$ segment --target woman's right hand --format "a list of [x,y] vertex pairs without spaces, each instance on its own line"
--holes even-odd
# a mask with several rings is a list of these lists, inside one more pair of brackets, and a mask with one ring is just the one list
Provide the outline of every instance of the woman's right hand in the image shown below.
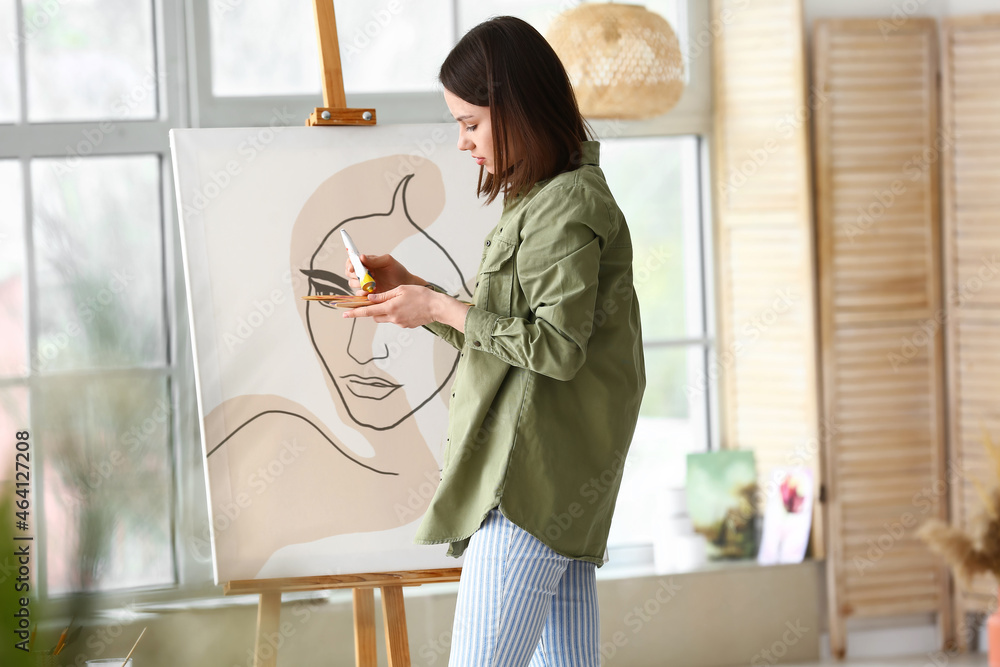
[[[393,289],[401,285],[419,284],[417,279],[407,271],[405,267],[389,254],[379,255],[371,255],[361,254],[360,259],[375,280],[376,286],[375,293],[382,293]],[[346,257],[345,270],[350,286],[356,295],[363,295],[368,294],[360,286],[360,282],[349,257]]]

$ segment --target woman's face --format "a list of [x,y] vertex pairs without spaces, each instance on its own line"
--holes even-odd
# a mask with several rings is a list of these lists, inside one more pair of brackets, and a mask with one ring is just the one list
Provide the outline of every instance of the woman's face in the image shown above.
[[[308,333],[327,375],[335,387],[350,417],[356,424],[379,430],[392,428],[408,417],[439,393],[453,372],[459,353],[429,331],[402,329],[390,323],[376,323],[370,318],[342,318],[343,311],[332,307],[329,302],[309,301],[303,304]],[[444,196],[440,176],[425,167],[418,170],[422,178],[411,175],[403,177],[385,200],[369,202],[366,206],[380,212],[350,217],[329,230],[302,273],[308,276],[309,294],[350,294],[351,290],[343,274],[346,255],[339,229],[346,229],[360,249],[379,254],[387,251],[406,266],[433,281],[449,284],[457,279],[448,277],[449,256],[410,217],[414,211],[422,221],[427,205],[437,212],[441,208],[431,200]],[[353,186],[358,189],[366,181],[384,178],[394,161],[378,160],[362,173],[363,179]],[[341,195],[322,197],[327,213]]]
[[[357,424],[377,429],[391,428],[416,411],[440,390],[440,379],[435,367],[436,345],[448,345],[427,331],[402,329],[390,323],[376,323],[370,318],[343,319],[342,310],[330,307],[328,302],[311,301],[306,304],[308,325],[316,351],[343,400],[351,419]],[[388,249],[395,258],[411,266],[415,257],[434,255],[435,247],[418,234],[402,239],[394,246],[389,234],[383,234],[382,246],[369,242],[364,247]],[[319,268],[331,274],[342,274],[345,256],[339,232],[330,235],[321,255],[331,260],[317,264]],[[323,280],[324,275],[310,278],[311,293],[351,294],[344,283]],[[371,220],[360,219],[347,222],[340,226],[356,239],[367,237],[363,226]],[[386,229],[398,230],[400,226],[385,224]]]
[[444,93],[446,103],[452,115],[458,123],[460,128],[458,144],[458,149],[464,151],[468,150],[479,165],[484,167],[489,174],[495,174],[495,167],[490,110],[489,106],[478,106],[470,104],[445,88]]

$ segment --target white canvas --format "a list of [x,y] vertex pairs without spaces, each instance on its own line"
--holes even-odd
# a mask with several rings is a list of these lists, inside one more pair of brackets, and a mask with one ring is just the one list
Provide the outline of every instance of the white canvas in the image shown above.
[[392,254],[413,273],[468,301],[472,293],[484,238],[499,220],[499,206],[484,207],[474,194],[479,171],[468,155],[457,150],[454,125],[196,129],[171,130],[170,135],[195,351],[198,394],[212,526],[215,581],[455,567],[460,562],[444,556],[446,545],[418,546],[411,540],[438,482],[450,391],[459,352],[428,331],[341,317],[342,311],[301,296],[343,289],[345,252],[338,230],[346,228],[363,254]]

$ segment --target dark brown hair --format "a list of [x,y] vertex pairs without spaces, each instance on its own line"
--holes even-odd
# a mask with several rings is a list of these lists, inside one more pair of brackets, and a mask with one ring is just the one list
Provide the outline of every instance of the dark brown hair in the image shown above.
[[580,113],[569,78],[556,53],[540,33],[523,20],[508,15],[493,18],[471,29],[454,47],[440,68],[439,79],[446,89],[469,104],[490,107],[495,174],[485,174],[481,166],[478,193],[487,197],[486,203],[491,203],[502,191],[505,196],[526,192],[537,182],[578,167],[581,155],[581,142],[589,138],[588,127]]

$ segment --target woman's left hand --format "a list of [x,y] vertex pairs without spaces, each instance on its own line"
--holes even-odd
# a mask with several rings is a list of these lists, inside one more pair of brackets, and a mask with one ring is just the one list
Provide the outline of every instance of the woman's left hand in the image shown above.
[[388,322],[404,328],[414,328],[433,322],[432,310],[436,299],[444,296],[423,286],[409,285],[401,285],[385,292],[369,294],[368,298],[372,305],[347,310],[342,316],[346,318],[371,317],[378,323]]

